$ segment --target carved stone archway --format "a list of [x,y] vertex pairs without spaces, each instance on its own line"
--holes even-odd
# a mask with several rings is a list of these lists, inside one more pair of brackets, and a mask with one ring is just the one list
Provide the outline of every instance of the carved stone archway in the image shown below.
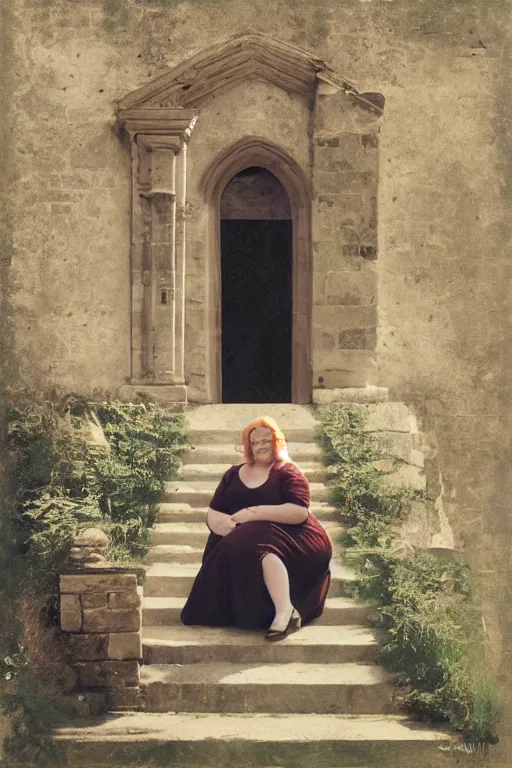
[[292,300],[293,311],[292,328],[292,403],[307,403],[311,401],[312,374],[311,363],[311,312],[312,296],[311,231],[311,201],[310,186],[300,166],[281,147],[257,137],[249,137],[235,143],[222,152],[204,174],[201,185],[209,212],[208,253],[208,334],[210,341],[207,345],[208,362],[207,366],[211,376],[211,400],[219,403],[221,390],[220,336],[221,330],[220,301],[220,203],[222,194],[227,184],[237,173],[251,166],[263,167],[275,175],[287,192],[292,212],[293,235]]
[[[332,348],[334,336],[330,331],[322,336],[325,350],[311,340],[312,290],[311,225],[326,195],[339,192],[331,187],[348,183],[341,170],[330,181],[316,171],[316,153],[330,172],[331,157],[339,170],[347,165],[343,153],[350,152],[350,161],[370,169],[358,171],[350,179],[352,193],[361,193],[365,209],[358,232],[349,232],[350,242],[334,243],[333,248],[376,259],[375,210],[378,142],[375,121],[382,114],[383,98],[378,94],[360,94],[350,81],[334,72],[325,62],[305,50],[255,33],[231,39],[196,55],[120,100],[117,123],[130,137],[132,161],[131,273],[132,277],[131,354],[131,379],[122,396],[143,391],[165,402],[186,402],[185,359],[185,306],[187,182],[187,149],[196,121],[201,119],[201,110],[220,91],[254,79],[267,82],[303,99],[311,117],[308,135],[311,164],[307,175],[281,147],[254,136],[235,143],[219,155],[203,178],[204,199],[209,208],[210,222],[205,280],[210,289],[205,335],[214,344],[206,344],[206,354],[212,356],[207,367],[205,398],[216,403],[220,400],[218,266],[219,251],[217,214],[221,191],[232,176],[250,165],[259,165],[274,173],[284,186],[292,202],[294,231],[293,402],[310,402],[313,372],[320,387],[354,386],[343,382],[365,380],[368,355],[352,347],[359,339],[360,311],[353,310],[355,319],[336,350]],[[347,114],[355,110],[359,118],[340,125],[338,108],[326,109],[325,102],[338,95]],[[324,230],[336,221],[337,209],[322,213]],[[316,336],[321,332],[325,313],[316,311]],[[346,367],[355,366],[355,375],[346,373]],[[315,125],[315,116],[321,113],[321,120]],[[371,195],[367,195],[368,184],[373,185]]]

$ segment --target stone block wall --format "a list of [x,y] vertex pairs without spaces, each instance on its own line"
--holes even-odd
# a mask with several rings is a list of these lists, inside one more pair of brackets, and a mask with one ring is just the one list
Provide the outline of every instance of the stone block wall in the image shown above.
[[373,112],[366,113],[350,102],[349,97],[334,100],[331,96],[319,96],[315,117],[315,132],[313,142],[313,272],[314,294],[313,317],[313,389],[366,386],[377,384],[376,348],[377,340],[377,199],[379,158],[378,149],[378,118]]
[[140,690],[139,685],[142,650],[141,628],[142,622],[141,604],[142,588],[137,583],[137,574],[122,566],[86,566],[60,575],[60,623],[69,663],[77,670],[79,686],[82,691],[102,691],[108,693],[110,708],[130,709],[138,707]]

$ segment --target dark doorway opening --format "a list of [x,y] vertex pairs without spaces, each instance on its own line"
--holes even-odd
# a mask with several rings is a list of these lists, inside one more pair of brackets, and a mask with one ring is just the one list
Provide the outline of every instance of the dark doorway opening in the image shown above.
[[292,344],[292,224],[288,197],[280,182],[269,172],[262,168],[249,168],[234,177],[226,187],[221,203],[222,369],[222,401],[226,403],[250,403],[291,402]]

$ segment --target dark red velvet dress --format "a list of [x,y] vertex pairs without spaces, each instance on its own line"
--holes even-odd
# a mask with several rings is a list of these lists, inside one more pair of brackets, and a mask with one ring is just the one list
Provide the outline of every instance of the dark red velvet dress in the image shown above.
[[[310,512],[308,518],[301,524],[286,524],[267,521],[257,521],[240,524],[224,537],[211,533],[206,544],[201,567],[181,616],[182,622],[187,625],[230,626],[247,629],[267,629],[274,618],[275,610],[263,578],[261,560],[266,553],[273,553],[282,559],[288,570],[292,603],[300,613],[304,624],[321,615],[330,582],[329,564],[332,554],[331,542],[324,529]],[[224,475],[209,505],[214,510],[231,515],[245,507],[259,505],[277,505],[289,502],[308,508],[311,501],[309,483],[301,471],[292,462],[273,466],[266,482],[256,488],[248,488],[239,477],[240,465],[231,467]]]

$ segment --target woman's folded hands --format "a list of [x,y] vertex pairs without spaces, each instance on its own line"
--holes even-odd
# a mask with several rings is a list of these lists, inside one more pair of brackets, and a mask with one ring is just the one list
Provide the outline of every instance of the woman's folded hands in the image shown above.
[[232,515],[231,519],[238,523],[243,523],[247,522],[254,521],[255,517],[255,507],[248,507],[240,510]]
[[235,528],[237,524],[233,517],[225,513],[214,510],[209,507],[207,514],[207,525],[212,532],[220,536],[224,536],[230,533]]
[[237,525],[249,522],[262,520],[292,524],[300,524],[308,517],[308,508],[303,507],[293,504],[287,503],[282,505],[260,506],[243,508],[232,515],[214,510],[209,507],[207,515],[207,524],[211,531],[217,535],[224,536],[230,533]]

